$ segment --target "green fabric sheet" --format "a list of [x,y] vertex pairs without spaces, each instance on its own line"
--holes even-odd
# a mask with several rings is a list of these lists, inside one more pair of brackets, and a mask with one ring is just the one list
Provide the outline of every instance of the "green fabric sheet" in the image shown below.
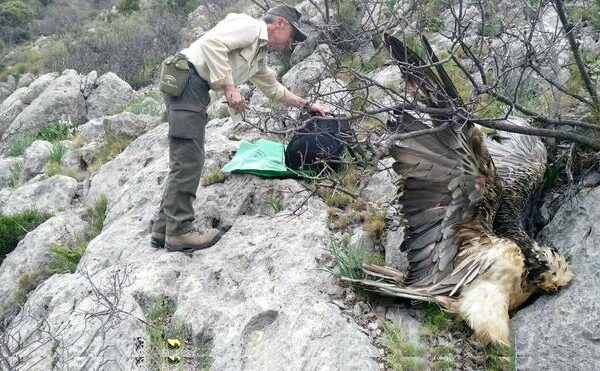
[[302,174],[307,174],[307,172],[291,170],[286,167],[285,162],[285,145],[283,144],[263,139],[259,139],[257,142],[253,143],[243,140],[240,145],[234,157],[222,169],[223,172],[243,173],[269,178],[296,177]]

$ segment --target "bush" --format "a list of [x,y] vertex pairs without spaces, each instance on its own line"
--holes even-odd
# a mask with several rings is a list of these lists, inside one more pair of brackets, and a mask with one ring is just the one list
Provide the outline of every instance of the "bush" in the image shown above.
[[31,21],[33,14],[31,7],[27,4],[21,1],[15,0],[9,0],[0,4],[0,24],[4,26],[15,27],[20,26],[27,23]]
[[6,255],[14,250],[21,239],[29,232],[33,230],[52,216],[52,214],[44,212],[40,212],[33,210],[8,216],[0,215],[0,263],[3,261]]
[[139,0],[118,0],[116,7],[117,11],[124,14],[128,15],[140,10]]
[[108,22],[95,24],[92,31],[88,31],[81,37],[63,36],[45,51],[45,68],[49,70],[62,70],[66,68],[74,69],[80,73],[88,73],[94,69],[100,74],[111,71],[129,83],[135,90],[154,82],[158,66],[165,57],[179,50],[179,33],[184,21],[185,17],[174,15],[164,4],[142,12],[136,12],[128,16],[123,15],[114,17]]

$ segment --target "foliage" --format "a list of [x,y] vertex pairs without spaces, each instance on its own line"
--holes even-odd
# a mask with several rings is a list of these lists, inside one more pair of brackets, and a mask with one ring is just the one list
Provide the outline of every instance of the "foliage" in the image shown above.
[[132,13],[140,10],[140,0],[118,0],[117,3],[116,8],[119,13],[123,13],[124,14],[129,15]]
[[[75,127],[69,120],[64,122],[59,122],[51,123],[34,133],[23,134],[15,137],[8,142],[6,154],[13,157],[23,155],[28,147],[36,140],[44,140],[55,144],[59,141],[69,139],[74,134]],[[63,149],[63,155],[65,150],[67,149]],[[61,152],[56,152],[57,154]]]
[[23,166],[21,162],[16,161],[11,164],[11,165],[9,169],[10,175],[7,184],[10,188],[16,188],[22,184],[23,180]]
[[0,3],[0,37],[5,43],[12,44],[22,41],[27,40],[30,36],[26,26],[31,20],[33,16],[33,11],[30,5],[26,2],[18,0],[10,0]]
[[80,260],[87,248],[87,241],[80,241],[74,249],[64,246],[52,246],[50,250],[52,257],[49,263],[49,270],[53,273],[74,273]]
[[390,370],[412,370],[425,369],[425,364],[410,357],[420,357],[424,355],[423,349],[405,340],[402,335],[401,328],[388,322],[384,322],[383,327],[386,337],[385,345],[387,352],[387,365]]
[[48,155],[48,160],[52,163],[60,164],[61,161],[64,156],[68,150],[66,146],[60,142],[57,142],[53,144],[51,149]]
[[[177,357],[183,361],[178,365],[183,369],[208,370],[212,362],[210,355],[212,344],[212,338],[207,336],[199,335],[193,340],[191,330],[184,323],[173,321],[173,315],[176,309],[175,304],[171,299],[164,295],[159,295],[145,312],[145,324],[146,340],[144,344],[145,354],[144,359],[148,369],[152,369],[161,370],[170,369],[167,364],[166,356]],[[169,348],[166,341],[167,338],[173,338],[177,339],[181,342],[180,346],[173,348]]]
[[154,90],[150,90],[134,98],[130,101],[123,107],[122,112],[131,112],[135,114],[144,114],[156,117],[160,116],[162,111],[162,97],[160,92]]
[[331,268],[327,268],[328,272],[336,277],[346,277],[354,279],[360,279],[364,277],[364,273],[362,271],[362,266],[364,261],[365,251],[364,247],[360,244],[353,247],[350,243],[350,238],[346,236],[339,239],[332,239],[326,247],[326,250],[333,255],[337,268],[337,272]]
[[127,138],[117,137],[111,137],[108,142],[103,146],[94,159],[88,168],[88,170],[93,171],[97,170],[103,165],[113,159],[119,154],[124,151],[127,146],[131,143],[131,139]]
[[52,217],[52,214],[33,210],[23,212],[11,215],[0,215],[0,264],[4,259],[4,257],[15,249],[18,243],[27,233],[31,231],[51,217]]
[[202,186],[209,186],[213,184],[219,183],[223,183],[225,179],[225,175],[224,174],[221,170],[220,168],[214,168],[214,169],[209,172],[209,173],[202,177],[201,182]]
[[74,273],[82,256],[85,252],[90,241],[96,237],[101,233],[106,214],[107,206],[107,200],[106,195],[102,194],[96,198],[93,206],[85,211],[84,218],[90,222],[91,226],[85,233],[76,240],[74,247],[64,246],[52,246],[50,250],[52,257],[49,263],[49,271],[53,273]]
[[95,69],[100,74],[111,71],[127,81],[135,90],[153,83],[160,63],[166,57],[179,49],[179,32],[185,21],[185,15],[171,9],[166,2],[156,1],[151,3],[149,8],[127,15],[123,14],[110,17],[107,22],[97,21],[93,26],[93,31],[87,31],[80,35],[72,34],[65,35],[53,42],[52,46],[46,49],[44,53],[44,66],[50,70],[61,70],[65,68],[72,68],[81,73],[87,73]]
[[45,269],[41,269],[34,272],[28,272],[21,274],[18,280],[18,284],[17,288],[14,293],[15,302],[18,307],[22,307],[26,302],[28,293],[32,291],[51,274]]
[[28,147],[36,140],[34,135],[30,134],[25,134],[27,135],[22,135],[15,137],[9,141],[7,147],[6,152],[7,156],[15,157],[23,155]]
[[87,211],[86,215],[88,219],[91,219],[92,227],[89,235],[87,240],[91,240],[99,235],[102,230],[106,214],[108,202],[105,194],[100,194],[95,200],[93,206],[89,209]]
[[275,214],[279,213],[279,212],[283,211],[284,207],[283,206],[283,197],[281,193],[277,192],[271,192],[269,193],[268,193],[264,196],[263,201],[266,205],[272,209]]
[[385,223],[385,219],[386,215],[385,211],[370,210],[365,213],[364,228],[367,233],[375,240],[379,240],[383,235],[386,224]]

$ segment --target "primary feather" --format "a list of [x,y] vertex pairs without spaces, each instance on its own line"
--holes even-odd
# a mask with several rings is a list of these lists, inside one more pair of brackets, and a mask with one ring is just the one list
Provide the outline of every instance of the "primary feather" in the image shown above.
[[[363,266],[367,279],[353,281],[368,289],[387,295],[434,302],[464,319],[482,343],[509,344],[509,310],[517,308],[536,290],[552,293],[569,283],[573,275],[565,259],[552,248],[538,244],[523,231],[523,217],[527,203],[538,187],[543,176],[546,159],[545,149],[539,138],[507,133],[493,139],[485,138],[477,127],[468,121],[455,125],[452,113],[436,115],[433,124],[450,123],[445,129],[434,134],[411,138],[392,147],[390,152],[395,161],[393,169],[402,176],[398,200],[407,223],[406,239],[399,248],[407,253],[409,264],[406,276],[391,267]],[[427,41],[423,39],[428,58],[435,66],[435,71],[394,36],[386,36],[386,44],[399,64],[404,80],[411,84],[419,102],[435,108],[464,108],[456,90]],[[410,117],[411,131],[427,126],[405,111]],[[527,124],[512,117],[512,123]]]

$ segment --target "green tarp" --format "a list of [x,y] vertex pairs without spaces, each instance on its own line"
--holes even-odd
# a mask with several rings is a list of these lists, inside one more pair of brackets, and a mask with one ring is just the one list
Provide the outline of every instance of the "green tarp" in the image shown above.
[[225,165],[222,170],[223,172],[244,173],[256,175],[262,177],[276,178],[285,177],[295,177],[303,174],[307,174],[307,172],[291,170],[285,166],[285,145],[283,144],[263,139],[259,139],[257,142],[253,143],[243,140],[232,160]]

